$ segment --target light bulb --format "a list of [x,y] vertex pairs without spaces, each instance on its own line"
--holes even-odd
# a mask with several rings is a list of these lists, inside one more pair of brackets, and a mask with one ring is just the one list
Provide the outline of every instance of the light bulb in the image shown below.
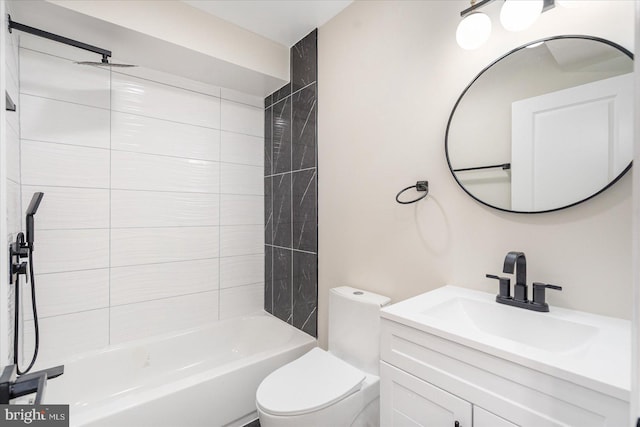
[[485,13],[475,12],[466,16],[459,24],[456,33],[456,40],[459,46],[464,49],[471,50],[478,48],[488,40],[491,32],[491,20]]
[[531,26],[541,13],[544,5],[544,0],[506,0],[501,9],[500,16],[500,20],[505,29],[509,31],[521,31]]

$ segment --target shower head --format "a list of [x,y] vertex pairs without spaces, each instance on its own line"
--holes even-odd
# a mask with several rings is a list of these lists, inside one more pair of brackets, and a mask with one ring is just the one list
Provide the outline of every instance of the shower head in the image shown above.
[[34,216],[38,209],[44,194],[43,192],[36,192],[32,197],[32,199],[27,209],[26,214],[29,216]]
[[82,65],[86,65],[102,67],[115,68],[120,68],[137,67],[137,65],[129,64],[110,63],[106,54],[103,54],[101,62],[87,61],[81,61],[75,62],[75,64]]
[[101,67],[116,68],[122,68],[137,67],[137,65],[129,64],[124,64],[104,62],[83,61],[75,62],[75,64],[81,65],[85,65]]
[[29,247],[33,249],[34,235],[34,216],[38,209],[44,195],[43,191],[34,193],[34,194],[26,212],[26,241]]
[[11,16],[8,14],[8,29],[10,33],[15,29],[24,32],[78,48],[98,54],[102,56],[102,62],[91,62],[89,61],[77,62],[78,64],[113,67],[133,67],[136,65],[122,64],[112,64],[108,62],[108,58],[111,57],[112,52],[108,50],[59,35],[55,34],[36,28],[25,25],[11,20]]

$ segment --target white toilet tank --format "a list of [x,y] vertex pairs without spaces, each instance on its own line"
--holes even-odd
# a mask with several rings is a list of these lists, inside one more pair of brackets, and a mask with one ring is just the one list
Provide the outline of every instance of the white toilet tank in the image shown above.
[[380,321],[379,310],[391,301],[388,297],[346,286],[329,289],[329,313],[328,350],[339,358],[368,373],[378,375],[379,367],[379,343]]

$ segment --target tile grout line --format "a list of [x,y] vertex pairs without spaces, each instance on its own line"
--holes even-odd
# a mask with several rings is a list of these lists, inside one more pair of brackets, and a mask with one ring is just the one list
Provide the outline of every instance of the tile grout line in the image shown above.
[[[271,301],[270,306],[272,315],[274,312],[274,294],[275,290],[274,271],[274,260],[275,254],[273,248],[271,250],[270,264],[271,264],[270,270],[271,278],[271,290],[270,295]],[[274,211],[274,202],[273,181],[273,177],[267,178],[269,181],[270,191],[269,196],[271,208],[271,213],[272,223],[270,243],[273,244],[274,240],[274,226],[275,222]],[[269,138],[270,140],[269,146],[270,152],[270,168],[269,172],[273,173],[274,166],[273,149],[273,126],[274,120],[273,115],[274,109],[270,107],[271,109],[269,128],[270,128]]]
[[[291,171],[290,180],[290,231],[291,233],[290,238],[291,270],[290,282],[291,290],[291,301],[290,299],[291,307],[291,325],[295,324],[294,323],[294,265],[293,240],[294,232],[294,223],[293,200],[293,153],[294,139],[293,126],[294,122],[293,95],[292,93],[289,106],[290,110],[290,173]],[[291,81],[290,84],[294,84]]]
[[[215,293],[218,291],[214,289],[207,290],[203,290],[199,291],[160,297],[136,301],[128,302],[111,306],[111,305],[104,306],[64,313],[46,316],[43,316],[42,319],[48,319],[56,317],[64,316],[95,311],[108,309],[110,311],[111,307],[124,307],[139,304],[143,304],[149,302],[153,302],[196,295],[208,293]],[[262,282],[256,282],[254,283],[244,284],[231,287],[225,289],[241,288],[258,285]],[[32,317],[31,319],[26,319],[26,321],[32,321]]]
[[112,253],[111,247],[112,241],[112,171],[113,167],[112,162],[112,115],[112,100],[113,96],[112,79],[112,71],[109,67],[109,204],[109,241],[108,270],[108,314],[107,312],[108,320],[108,337],[107,341],[108,345],[111,345],[111,325],[112,321],[111,316],[111,275],[112,261],[111,257]]
[[157,265],[203,261],[221,259],[219,260],[238,258],[258,256],[265,255],[262,253],[250,253],[246,254],[243,254],[220,257],[196,258],[181,260],[171,260],[165,261],[130,264],[119,265],[111,266],[107,265],[99,267],[85,268],[70,270],[50,271],[42,273],[35,273],[36,276],[52,275],[57,274],[76,273],[81,272],[102,270],[111,269],[119,269],[141,267]]
[[[20,199],[19,208],[20,210],[18,214],[20,217],[20,229],[22,229],[22,217],[21,213],[24,212],[23,207],[23,183],[22,185],[23,177],[22,165],[23,161],[22,155],[21,122],[20,117],[22,110],[20,105],[18,112],[18,135],[19,139],[18,144],[18,155],[19,159],[18,163],[19,185],[20,189],[19,194]],[[24,315],[22,318],[17,321],[23,324],[23,334],[18,336],[19,346],[24,356]],[[20,58],[18,54],[18,92],[20,93],[21,84],[20,83]],[[14,314],[17,307],[14,302]],[[14,324],[14,328],[18,328],[18,324]],[[23,308],[20,300],[18,304]],[[15,293],[16,285],[14,285],[14,293]],[[35,274],[35,265],[34,267],[34,276]],[[24,313],[24,309],[20,311]],[[14,295],[14,300],[15,302],[15,294]],[[12,350],[13,346],[11,346]]]
[[[223,129],[222,126],[218,127],[205,126],[200,124],[169,119],[164,117],[152,116],[130,111],[112,109],[110,105],[108,108],[94,105],[86,104],[80,102],[50,97],[28,92],[20,92],[19,96],[25,96],[67,104],[99,110],[114,112],[119,114],[136,116],[158,121],[188,126],[222,132],[232,133],[245,136],[260,138],[260,135],[253,134],[244,132],[240,132],[229,129]],[[256,109],[261,109],[261,107],[250,106],[249,104],[244,104],[240,103],[238,104],[249,106]],[[229,100],[225,99],[225,101],[237,103],[236,101]]]
[[[221,279],[221,265],[220,258],[222,254],[221,251],[221,237],[222,232],[221,227],[222,201],[222,197],[219,197],[218,210],[218,258],[217,262],[218,266],[218,281],[217,294],[218,298],[217,317],[218,322],[221,318],[221,285],[222,287]],[[220,161],[219,163],[218,170],[218,193],[222,195],[222,166]],[[219,117],[218,117],[220,126],[222,129],[222,104],[221,99],[218,99],[218,103],[219,107],[218,111]],[[222,135],[220,135],[220,140],[218,146],[218,157],[221,162],[222,157]]]
[[[218,159],[211,159],[195,157],[186,157],[167,154],[118,149],[113,149],[111,146],[111,137],[110,139],[110,147],[102,147],[69,143],[56,141],[49,141],[27,138],[21,138],[21,141],[23,141],[44,144],[59,145],[65,147],[75,147],[85,149],[107,151],[122,153],[133,154],[183,160],[194,160],[202,162],[244,166],[259,168],[262,166],[256,164],[235,162],[231,161],[225,161]],[[258,144],[257,142],[253,142],[250,144]],[[110,124],[111,122],[111,116],[110,118]]]
[[28,184],[23,184],[13,181],[13,182],[24,186],[37,187],[84,190],[110,190],[134,192],[160,193],[171,194],[186,194],[209,195],[231,196],[244,197],[263,197],[265,194],[247,193],[222,193],[198,191],[170,190],[137,189],[129,188],[92,187],[83,187],[64,185],[36,184],[32,183]]
[[238,224],[228,224],[216,225],[212,224],[196,225],[170,225],[166,226],[162,225],[150,226],[140,226],[100,227],[94,227],[60,228],[37,228],[38,231],[72,231],[95,230],[107,230],[111,229],[116,230],[137,230],[160,229],[183,229],[206,228],[212,228],[217,227],[217,228],[240,227],[253,227],[262,226],[262,223],[240,223]]

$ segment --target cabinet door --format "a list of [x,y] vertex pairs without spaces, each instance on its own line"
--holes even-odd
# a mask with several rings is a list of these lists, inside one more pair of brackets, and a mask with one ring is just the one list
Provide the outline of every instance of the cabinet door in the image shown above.
[[381,407],[381,427],[472,427],[472,404],[392,366],[381,361],[380,374],[381,378],[380,403]]
[[473,408],[473,427],[518,427],[517,425],[510,422],[502,418],[479,407],[475,406]]

